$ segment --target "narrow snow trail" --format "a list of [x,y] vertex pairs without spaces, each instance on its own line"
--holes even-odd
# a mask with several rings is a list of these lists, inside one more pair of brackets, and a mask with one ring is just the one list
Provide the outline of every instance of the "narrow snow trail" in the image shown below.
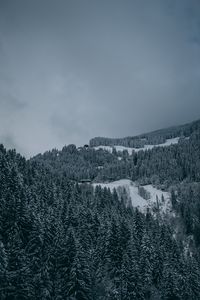
[[178,137],[170,139],[167,139],[165,142],[165,143],[154,145],[144,145],[144,147],[142,148],[133,148],[121,146],[116,145],[114,146],[105,146],[101,145],[93,148],[96,150],[102,149],[107,150],[107,151],[112,152],[112,149],[115,148],[117,152],[120,151],[127,150],[130,156],[132,153],[132,151],[138,152],[142,150],[144,151],[146,150],[150,150],[156,147],[164,147],[169,146],[175,144],[177,144],[180,138]]

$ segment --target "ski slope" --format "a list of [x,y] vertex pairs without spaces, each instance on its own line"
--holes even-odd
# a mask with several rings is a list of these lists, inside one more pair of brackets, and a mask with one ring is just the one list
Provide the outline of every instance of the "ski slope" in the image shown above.
[[127,204],[131,203],[132,206],[139,209],[142,212],[146,213],[149,208],[154,215],[157,211],[158,212],[162,215],[164,215],[171,212],[172,208],[171,205],[170,194],[167,192],[158,189],[151,185],[143,185],[142,187],[149,195],[149,199],[147,200],[142,197],[139,193],[139,188],[137,184],[137,183],[131,181],[131,180],[126,179],[122,179],[117,181],[106,183],[94,183],[92,184],[94,188],[98,185],[99,185],[103,188],[105,187],[110,189],[112,192],[115,188],[117,192],[119,197],[124,197],[124,190],[125,190],[127,198]]
[[112,149],[115,148],[117,152],[120,151],[127,150],[130,156],[132,153],[132,151],[138,152],[142,150],[142,151],[149,150],[150,150],[156,147],[164,147],[169,146],[175,144],[177,144],[180,138],[181,137],[177,137],[175,138],[167,139],[165,142],[165,143],[154,145],[144,145],[144,147],[142,148],[134,148],[122,146],[114,145],[116,146],[105,146],[101,145],[93,148],[96,150],[102,149],[108,151],[112,153]]

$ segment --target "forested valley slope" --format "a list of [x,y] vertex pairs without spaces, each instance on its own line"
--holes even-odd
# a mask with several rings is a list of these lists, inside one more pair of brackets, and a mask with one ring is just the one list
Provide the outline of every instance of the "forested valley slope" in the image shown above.
[[196,300],[200,299],[200,120],[185,125],[168,128],[137,136],[116,139],[101,137],[93,138],[89,144],[78,148],[74,145],[64,146],[62,150],[54,149],[27,159],[12,150],[8,150],[1,144],[0,149],[0,300],[40,300],[115,300]]

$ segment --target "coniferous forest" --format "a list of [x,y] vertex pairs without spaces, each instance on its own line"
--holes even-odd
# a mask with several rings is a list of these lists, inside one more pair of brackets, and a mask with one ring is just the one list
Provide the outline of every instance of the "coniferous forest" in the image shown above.
[[[117,152],[114,147],[112,152],[94,149],[95,138],[88,146],[78,148],[74,145],[64,146],[62,150],[53,149],[30,159],[26,159],[14,150],[8,150],[1,144],[0,149],[0,300],[40,300],[148,300],[200,300],[200,121],[183,126],[144,135],[149,144],[158,144],[172,137],[181,137],[177,144],[164,147],[156,147],[151,150],[135,152],[129,155],[127,151]],[[165,191],[170,192],[174,218],[162,219],[154,216],[150,210],[145,213],[126,203],[116,190],[112,191],[99,185],[94,188],[92,183],[109,182],[123,178],[128,178],[141,184],[151,184]],[[106,145],[116,145],[115,141],[106,139]],[[179,230],[179,234],[174,234],[175,223]],[[140,138],[128,138],[133,143]],[[122,138],[121,145],[125,143]]]

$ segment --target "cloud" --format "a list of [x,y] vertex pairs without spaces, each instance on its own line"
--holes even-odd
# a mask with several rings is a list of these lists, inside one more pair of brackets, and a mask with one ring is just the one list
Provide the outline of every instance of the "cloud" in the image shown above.
[[143,132],[190,121],[199,118],[200,104],[199,98],[200,62],[200,6],[198,0],[141,1],[137,0],[85,1],[31,1],[20,0],[16,3],[2,0],[0,6],[0,140],[11,146],[16,145],[17,149],[28,156],[56,147],[61,148],[64,144],[73,143],[79,145],[85,143],[94,136],[110,136],[117,137],[137,134]]

